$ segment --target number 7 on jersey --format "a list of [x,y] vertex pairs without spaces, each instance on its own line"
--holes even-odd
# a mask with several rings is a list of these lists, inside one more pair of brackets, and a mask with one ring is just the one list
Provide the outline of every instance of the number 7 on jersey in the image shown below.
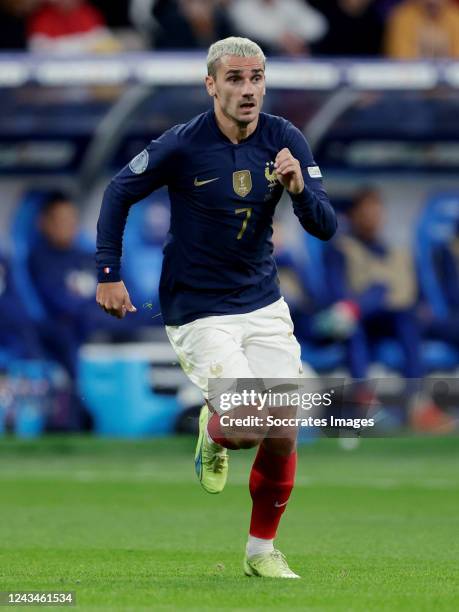
[[242,223],[242,227],[237,236],[237,238],[239,241],[242,237],[247,228],[248,222],[251,216],[252,212],[252,208],[237,208],[239,209],[235,209],[235,214],[246,213],[246,217],[244,219]]

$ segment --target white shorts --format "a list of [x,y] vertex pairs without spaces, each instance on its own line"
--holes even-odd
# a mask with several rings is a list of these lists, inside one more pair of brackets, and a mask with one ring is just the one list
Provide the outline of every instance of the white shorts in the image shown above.
[[283,297],[272,304],[248,313],[205,317],[180,326],[166,326],[166,332],[184,371],[193,383],[200,388],[205,398],[208,399],[209,379],[213,378],[234,379],[246,378],[273,379],[280,378],[295,379],[304,376],[300,353],[300,346],[294,335],[290,311]]

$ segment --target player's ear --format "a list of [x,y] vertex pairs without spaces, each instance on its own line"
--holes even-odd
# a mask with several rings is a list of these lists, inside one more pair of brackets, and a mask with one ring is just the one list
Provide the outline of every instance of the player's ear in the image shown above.
[[208,93],[211,97],[215,97],[215,82],[213,77],[209,75],[207,75],[205,79],[206,88]]

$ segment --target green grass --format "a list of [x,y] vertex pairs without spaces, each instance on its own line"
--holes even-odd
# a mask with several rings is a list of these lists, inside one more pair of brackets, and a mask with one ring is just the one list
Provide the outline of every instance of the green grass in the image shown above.
[[301,447],[297,483],[279,533],[278,546],[286,554],[293,569],[304,577],[301,581],[276,581],[245,578],[240,571],[250,509],[247,482],[252,452],[231,453],[229,485],[221,496],[206,495],[195,481],[192,460],[194,441],[189,438],[138,442],[123,442],[82,438],[50,438],[34,442],[0,440],[0,590],[75,590],[79,610],[241,610],[434,611],[459,610],[459,439],[364,440],[360,448],[350,453],[339,449],[335,439]]

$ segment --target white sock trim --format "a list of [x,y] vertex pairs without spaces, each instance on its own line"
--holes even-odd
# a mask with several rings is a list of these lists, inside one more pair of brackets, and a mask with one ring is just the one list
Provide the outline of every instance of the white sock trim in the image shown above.
[[255,555],[259,554],[272,552],[274,549],[274,539],[264,539],[249,535],[246,547],[246,553],[249,558]]

